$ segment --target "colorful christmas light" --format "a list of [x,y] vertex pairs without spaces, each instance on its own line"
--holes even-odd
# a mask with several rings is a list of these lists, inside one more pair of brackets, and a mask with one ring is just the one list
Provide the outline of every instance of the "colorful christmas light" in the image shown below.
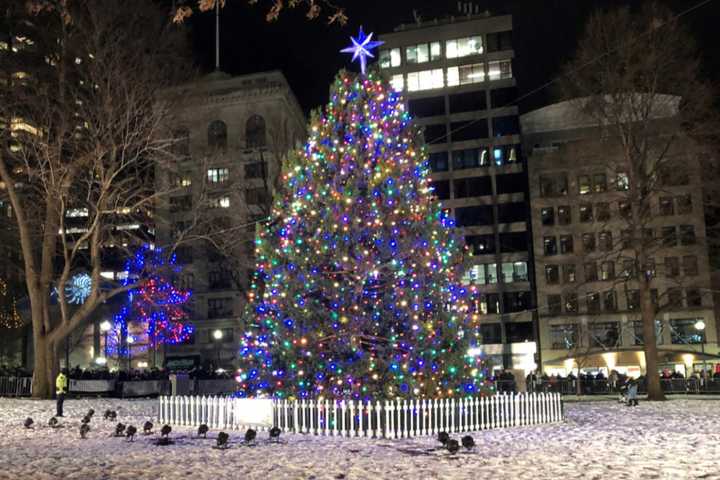
[[332,87],[330,101],[322,113],[313,114],[307,145],[292,154],[282,171],[282,190],[277,193],[270,219],[260,230],[256,242],[257,267],[247,313],[248,331],[242,342],[240,384],[245,395],[271,394],[277,397],[352,398],[439,397],[477,393],[488,386],[478,358],[466,354],[478,341],[471,299],[474,292],[459,285],[464,244],[453,232],[454,221],[446,216],[431,190],[426,152],[400,93],[395,92],[376,70],[363,75],[341,71]]

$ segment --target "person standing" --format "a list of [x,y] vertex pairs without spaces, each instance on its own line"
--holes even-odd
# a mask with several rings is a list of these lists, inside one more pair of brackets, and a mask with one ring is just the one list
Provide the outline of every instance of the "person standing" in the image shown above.
[[66,369],[62,369],[59,373],[56,379],[56,417],[63,417],[63,405],[68,386],[68,380],[67,373]]
[[638,381],[632,378],[629,382],[627,394],[628,402],[628,406],[638,406]]

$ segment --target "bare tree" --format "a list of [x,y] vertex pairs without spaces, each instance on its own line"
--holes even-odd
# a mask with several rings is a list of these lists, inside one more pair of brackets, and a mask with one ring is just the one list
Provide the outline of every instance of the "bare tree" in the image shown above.
[[[10,27],[14,29],[12,52],[1,59],[7,85],[0,94],[0,116],[6,123],[0,131],[0,177],[4,186],[0,193],[11,206],[22,258],[32,324],[34,349],[33,397],[50,397],[58,363],[58,353],[69,334],[85,325],[94,311],[104,303],[132,286],[115,283],[101,276],[109,261],[125,257],[127,248],[150,237],[153,205],[165,192],[157,191],[154,180],[156,165],[171,162],[174,139],[167,129],[170,100],[158,103],[158,93],[176,81],[185,64],[183,54],[184,37],[178,28],[168,23],[166,15],[144,0],[106,2],[98,9],[90,0],[77,0],[70,2],[47,2],[51,7],[29,14],[18,0],[7,10]],[[88,272],[92,287],[82,306],[71,305],[62,293],[66,284],[78,268]],[[50,295],[56,290],[57,308]]]
[[[649,234],[659,228],[656,206],[664,192],[673,193],[677,185],[700,179],[700,152],[707,148],[716,133],[711,88],[701,79],[699,58],[692,40],[672,12],[651,3],[635,14],[625,8],[604,13],[599,11],[590,18],[574,59],[567,66],[563,83],[564,96],[577,100],[577,108],[602,129],[602,138],[596,142],[605,159],[617,201],[626,208],[620,215],[623,240],[613,247],[611,239],[599,255],[624,264],[621,278],[628,289],[637,290],[637,307],[642,323],[649,400],[664,400],[657,373],[656,318],[660,304],[653,296],[657,280],[653,257],[664,246],[662,238]],[[714,160],[710,154],[701,160]]]

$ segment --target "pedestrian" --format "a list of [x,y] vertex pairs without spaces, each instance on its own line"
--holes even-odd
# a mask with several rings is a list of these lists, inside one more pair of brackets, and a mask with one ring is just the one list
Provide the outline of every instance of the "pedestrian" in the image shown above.
[[628,406],[638,406],[638,381],[635,379],[630,379],[627,392]]
[[63,404],[67,391],[68,383],[67,370],[63,368],[59,373],[56,379],[56,417],[63,417]]

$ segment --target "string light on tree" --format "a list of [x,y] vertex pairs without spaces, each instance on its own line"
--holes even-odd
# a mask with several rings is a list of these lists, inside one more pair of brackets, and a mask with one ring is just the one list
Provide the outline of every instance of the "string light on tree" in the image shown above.
[[11,329],[19,328],[24,324],[17,308],[16,298],[11,293],[7,283],[4,279],[0,278],[0,328]]
[[[271,394],[277,397],[356,398],[437,397],[475,393],[488,386],[479,358],[466,354],[478,337],[463,332],[477,331],[473,297],[477,292],[459,285],[464,244],[453,232],[454,221],[445,214],[431,191],[426,153],[401,96],[374,70],[359,75],[341,71],[331,88],[330,101],[323,112],[312,114],[307,145],[292,154],[285,164],[269,221],[260,229],[256,242],[257,268],[250,297],[247,323],[254,326],[245,334],[240,351],[241,364],[240,385],[245,395]],[[372,42],[362,34],[356,43],[368,47]]]

